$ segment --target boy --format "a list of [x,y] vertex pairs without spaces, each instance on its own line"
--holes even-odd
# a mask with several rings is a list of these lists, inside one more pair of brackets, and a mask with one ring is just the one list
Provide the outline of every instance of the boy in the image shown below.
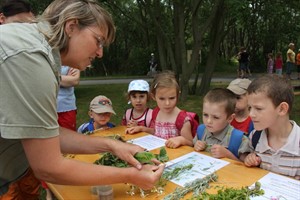
[[82,124],[78,129],[77,132],[81,133],[85,134],[84,133],[96,130],[97,129],[106,129],[110,128],[115,127],[115,125],[109,122],[112,115],[112,114],[116,114],[113,109],[111,100],[105,96],[99,95],[94,98],[90,103],[90,109],[88,113],[90,117],[90,121],[87,123]]
[[254,129],[253,123],[249,115],[249,110],[247,96],[247,89],[251,82],[249,79],[242,79],[238,78],[232,81],[231,81],[227,88],[228,89],[233,92],[236,96],[235,116],[233,120],[232,120],[230,124],[235,128],[244,132],[245,135],[248,136],[250,132]]
[[[250,115],[253,121],[256,130],[263,130],[261,131],[253,131],[250,135],[250,144],[254,151],[246,157],[244,162],[246,166],[250,167],[255,166],[259,166],[264,169],[277,173],[290,176],[299,179],[300,175],[300,129],[296,122],[289,119],[289,115],[292,109],[294,97],[292,86],[285,79],[275,75],[265,75],[254,80],[248,87],[248,101],[250,108]],[[251,138],[258,138],[257,142]]]
[[217,88],[209,91],[205,96],[203,100],[203,121],[204,125],[200,125],[197,130],[197,136],[195,136],[193,141],[194,145],[194,149],[197,151],[210,150],[213,157],[217,158],[221,158],[225,157],[236,160],[243,160],[246,155],[250,152],[249,143],[249,139],[245,136],[244,136],[243,132],[233,128],[230,123],[234,117],[234,113],[236,101],[236,96],[230,91],[226,89],[222,88]]

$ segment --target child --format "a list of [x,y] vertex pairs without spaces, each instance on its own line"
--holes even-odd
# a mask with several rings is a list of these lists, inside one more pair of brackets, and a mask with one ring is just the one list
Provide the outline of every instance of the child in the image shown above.
[[273,67],[274,63],[273,59],[273,55],[274,54],[270,53],[268,55],[267,70],[268,74],[272,74],[273,72]]
[[[158,108],[152,112],[156,115],[152,120],[151,124],[152,132],[149,132],[154,135],[168,140],[166,142],[166,147],[171,148],[178,148],[179,146],[186,145],[191,146],[193,145],[192,140],[193,139],[192,134],[191,117],[187,115],[187,113],[178,108],[176,105],[179,99],[179,86],[176,80],[175,75],[172,71],[165,71],[156,75],[151,85],[151,94],[153,98],[156,101]],[[184,120],[182,120],[181,129],[178,129],[178,126],[176,126],[176,119],[184,114]]]
[[[300,175],[300,129],[296,122],[289,119],[289,114],[291,113],[294,97],[294,95],[292,87],[288,81],[276,75],[265,75],[252,81],[248,88],[248,101],[250,108],[250,115],[254,123],[255,130],[263,130],[261,131],[253,131],[250,135],[250,144],[254,151],[245,158],[245,165],[249,167],[255,166],[259,166],[264,169],[277,173],[290,176],[299,179]],[[259,138],[255,143],[253,138]]]
[[235,128],[239,130],[243,131],[246,136],[254,129],[253,123],[249,115],[249,110],[247,96],[247,89],[249,85],[252,82],[248,79],[242,79],[238,78],[230,82],[230,83],[227,88],[228,89],[233,92],[236,96],[235,115],[233,119],[230,124]]
[[276,55],[275,64],[276,74],[280,76],[282,75],[283,62],[282,57],[282,53],[280,52],[279,51]]
[[209,91],[205,96],[203,100],[203,121],[204,125],[200,125],[197,130],[197,134],[194,138],[194,149],[197,151],[210,150],[212,156],[216,158],[221,158],[225,157],[236,160],[243,160],[246,155],[250,152],[249,143],[249,139],[243,135],[243,132],[233,128],[230,123],[234,117],[234,113],[236,101],[235,95],[230,91],[226,89],[222,88],[217,88]]
[[132,105],[132,108],[126,110],[122,120],[122,125],[127,126],[126,133],[131,134],[142,131],[147,132],[148,132],[148,127],[150,126],[152,115],[152,109],[148,108],[147,103],[149,100],[149,83],[144,80],[135,80],[131,81],[128,87],[128,97],[129,103],[133,104]]
[[90,121],[87,123],[82,124],[78,129],[77,132],[81,133],[85,134],[84,133],[96,130],[97,129],[106,129],[110,128],[115,127],[115,125],[109,122],[112,115],[112,114],[116,114],[113,109],[111,100],[105,96],[99,95],[94,98],[90,103],[90,109],[88,113],[90,117]]

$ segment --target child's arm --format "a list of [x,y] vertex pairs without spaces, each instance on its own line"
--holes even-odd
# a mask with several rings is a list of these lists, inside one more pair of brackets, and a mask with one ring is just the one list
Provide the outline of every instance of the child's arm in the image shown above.
[[261,158],[254,153],[250,153],[249,155],[248,153],[248,157],[247,155],[244,161],[244,164],[248,167],[256,166],[260,165],[261,161]]
[[193,146],[193,138],[191,129],[191,125],[190,121],[186,121],[183,125],[180,131],[180,136],[174,137],[175,138],[171,138],[166,142],[166,146],[170,148],[176,148],[180,146]]
[[142,126],[133,126],[135,127],[130,127],[125,130],[125,133],[128,134],[134,134],[140,132],[146,132],[152,134],[154,134],[155,130],[156,129],[148,127]]
[[167,146],[165,147],[172,148],[177,148],[181,146],[193,146],[193,142],[190,140],[189,140],[182,136],[176,136],[178,137],[174,137],[167,140],[165,144]]
[[211,153],[213,157],[218,158],[225,158],[223,157],[229,158],[233,160],[241,161],[234,155],[234,154],[225,147],[221,145],[217,144],[213,144],[215,145],[212,145],[211,149]]

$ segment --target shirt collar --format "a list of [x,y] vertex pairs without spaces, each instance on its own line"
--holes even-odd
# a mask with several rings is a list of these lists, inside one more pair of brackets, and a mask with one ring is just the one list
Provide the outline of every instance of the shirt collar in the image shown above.
[[[291,131],[286,144],[278,150],[281,151],[286,152],[291,154],[299,156],[299,149],[300,133],[300,129],[298,125],[293,121],[290,122],[294,125],[293,126],[292,131]],[[268,150],[271,150],[271,148],[268,144],[267,134],[266,134],[265,130],[263,130],[260,137],[262,137],[258,140],[261,141],[261,144],[256,146],[258,147],[255,149],[260,153],[262,153]]]

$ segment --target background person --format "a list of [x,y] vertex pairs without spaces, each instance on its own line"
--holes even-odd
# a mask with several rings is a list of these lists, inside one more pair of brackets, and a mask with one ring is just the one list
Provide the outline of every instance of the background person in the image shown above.
[[277,52],[275,62],[275,66],[276,74],[280,76],[282,76],[282,72],[283,64],[282,54],[281,52]]
[[299,48],[296,58],[296,63],[298,76],[297,78],[299,81],[300,77],[300,50]]
[[30,3],[24,0],[3,0],[1,4],[0,5],[1,9],[0,10],[0,24],[10,23],[15,22],[32,22],[34,19],[34,15],[32,12],[31,6]]
[[289,48],[287,52],[286,68],[286,73],[287,79],[289,79],[290,81],[291,77],[292,71],[295,64],[295,53],[294,51],[295,47],[294,43],[290,43],[288,46]]
[[238,78],[230,82],[230,83],[227,88],[229,90],[235,94],[236,95],[236,99],[235,112],[234,110],[235,115],[231,122],[230,123],[233,127],[244,132],[245,135],[248,136],[250,132],[254,129],[253,123],[250,116],[249,115],[249,111],[247,89],[251,82],[249,79],[242,79]]
[[[0,167],[0,199],[12,198],[33,199],[38,197],[39,179],[51,183],[73,185],[96,185],[118,183],[130,183],[145,189],[150,189],[160,177],[164,169],[164,165],[155,166],[151,165],[142,165],[132,156],[144,149],[136,145],[121,142],[106,138],[85,136],[74,132],[58,125],[57,116],[56,100],[59,87],[59,66],[66,65],[84,71],[96,57],[102,58],[103,54],[103,45],[108,45],[114,40],[115,28],[109,13],[93,1],[69,0],[54,0],[43,13],[41,23],[11,23],[0,27],[0,119],[0,154],[1,158]],[[81,154],[93,154],[107,151],[111,152],[129,163],[134,167],[123,169],[84,163],[62,157],[62,153]]]
[[67,67],[69,66],[62,66],[61,69],[61,76],[60,87],[58,93],[57,100],[57,104],[58,122],[61,127],[68,128],[68,129],[76,131],[76,116],[77,110],[76,103],[76,99],[74,91],[74,86],[78,85],[80,80],[80,72],[78,69]]

